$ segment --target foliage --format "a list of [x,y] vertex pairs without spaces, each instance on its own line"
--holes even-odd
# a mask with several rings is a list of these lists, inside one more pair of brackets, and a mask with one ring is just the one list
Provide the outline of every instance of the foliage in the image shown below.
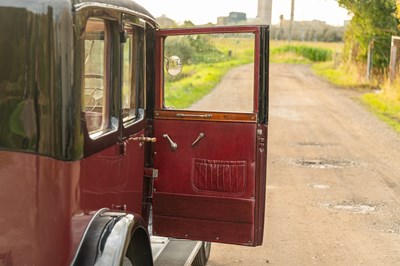
[[208,41],[207,35],[185,35],[183,36],[173,36],[169,37],[165,43],[166,56],[179,55],[182,60],[183,64],[195,64],[201,62],[205,62],[209,63],[217,61],[221,61],[226,55],[223,54],[212,45]]
[[373,66],[382,69],[387,68],[390,57],[391,36],[399,34],[398,26],[400,20],[395,16],[396,9],[395,0],[338,0],[339,4],[347,9],[353,16],[347,28],[345,35],[344,59],[350,61],[361,62],[365,63],[367,60],[368,49],[373,47]]
[[288,45],[283,47],[277,48],[278,52],[293,52],[306,58],[314,62],[318,62],[331,60],[332,58],[332,51],[327,49],[321,48],[312,47],[304,46],[303,45],[297,46]]
[[301,45],[287,45],[283,46],[277,47],[271,49],[271,55],[273,56],[278,54],[293,53],[312,62],[317,62],[328,61],[332,59],[332,51],[329,49],[322,48],[312,47]]

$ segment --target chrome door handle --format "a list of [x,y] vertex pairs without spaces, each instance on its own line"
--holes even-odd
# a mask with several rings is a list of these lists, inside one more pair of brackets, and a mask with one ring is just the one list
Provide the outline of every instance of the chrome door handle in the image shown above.
[[199,141],[205,137],[205,135],[202,131],[197,138],[192,144],[192,146],[195,146]]
[[143,135],[139,137],[131,137],[128,139],[135,141],[144,142],[148,142],[153,143],[157,141],[156,138],[146,137],[144,137]]
[[211,114],[183,114],[180,113],[176,114],[176,117],[183,118],[187,117],[190,118],[211,118],[214,116]]
[[173,152],[177,150],[178,146],[177,143],[176,143],[173,141],[172,140],[169,136],[168,134],[163,134],[163,137],[167,139],[169,141],[171,149]]

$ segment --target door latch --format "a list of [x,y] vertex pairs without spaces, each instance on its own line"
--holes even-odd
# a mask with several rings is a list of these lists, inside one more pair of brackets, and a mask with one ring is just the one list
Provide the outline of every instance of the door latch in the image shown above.
[[145,142],[154,143],[158,140],[156,138],[146,137],[144,137],[143,135],[139,137],[130,137],[129,140],[137,141],[141,142]]
[[119,146],[119,150],[120,156],[125,156],[127,152],[127,142],[125,140],[121,140],[118,144]]

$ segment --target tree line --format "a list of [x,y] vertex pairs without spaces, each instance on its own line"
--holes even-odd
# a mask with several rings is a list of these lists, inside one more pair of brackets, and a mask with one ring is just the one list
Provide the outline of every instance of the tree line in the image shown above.
[[344,37],[345,46],[344,47],[343,59],[347,61],[363,63],[367,62],[369,52],[375,69],[382,70],[387,69],[390,59],[391,36],[400,34],[399,27],[399,15],[395,0],[338,0],[339,5],[347,9],[353,15],[351,20],[347,27]]

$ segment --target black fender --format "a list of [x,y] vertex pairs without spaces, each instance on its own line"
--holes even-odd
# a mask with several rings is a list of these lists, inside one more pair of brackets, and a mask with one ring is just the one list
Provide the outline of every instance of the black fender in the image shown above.
[[151,249],[149,237],[144,220],[140,215],[125,212],[111,211],[108,209],[101,209],[94,215],[83,236],[74,259],[71,265],[78,266],[106,265],[111,266],[123,265],[124,260],[129,259],[133,265],[153,265]]

